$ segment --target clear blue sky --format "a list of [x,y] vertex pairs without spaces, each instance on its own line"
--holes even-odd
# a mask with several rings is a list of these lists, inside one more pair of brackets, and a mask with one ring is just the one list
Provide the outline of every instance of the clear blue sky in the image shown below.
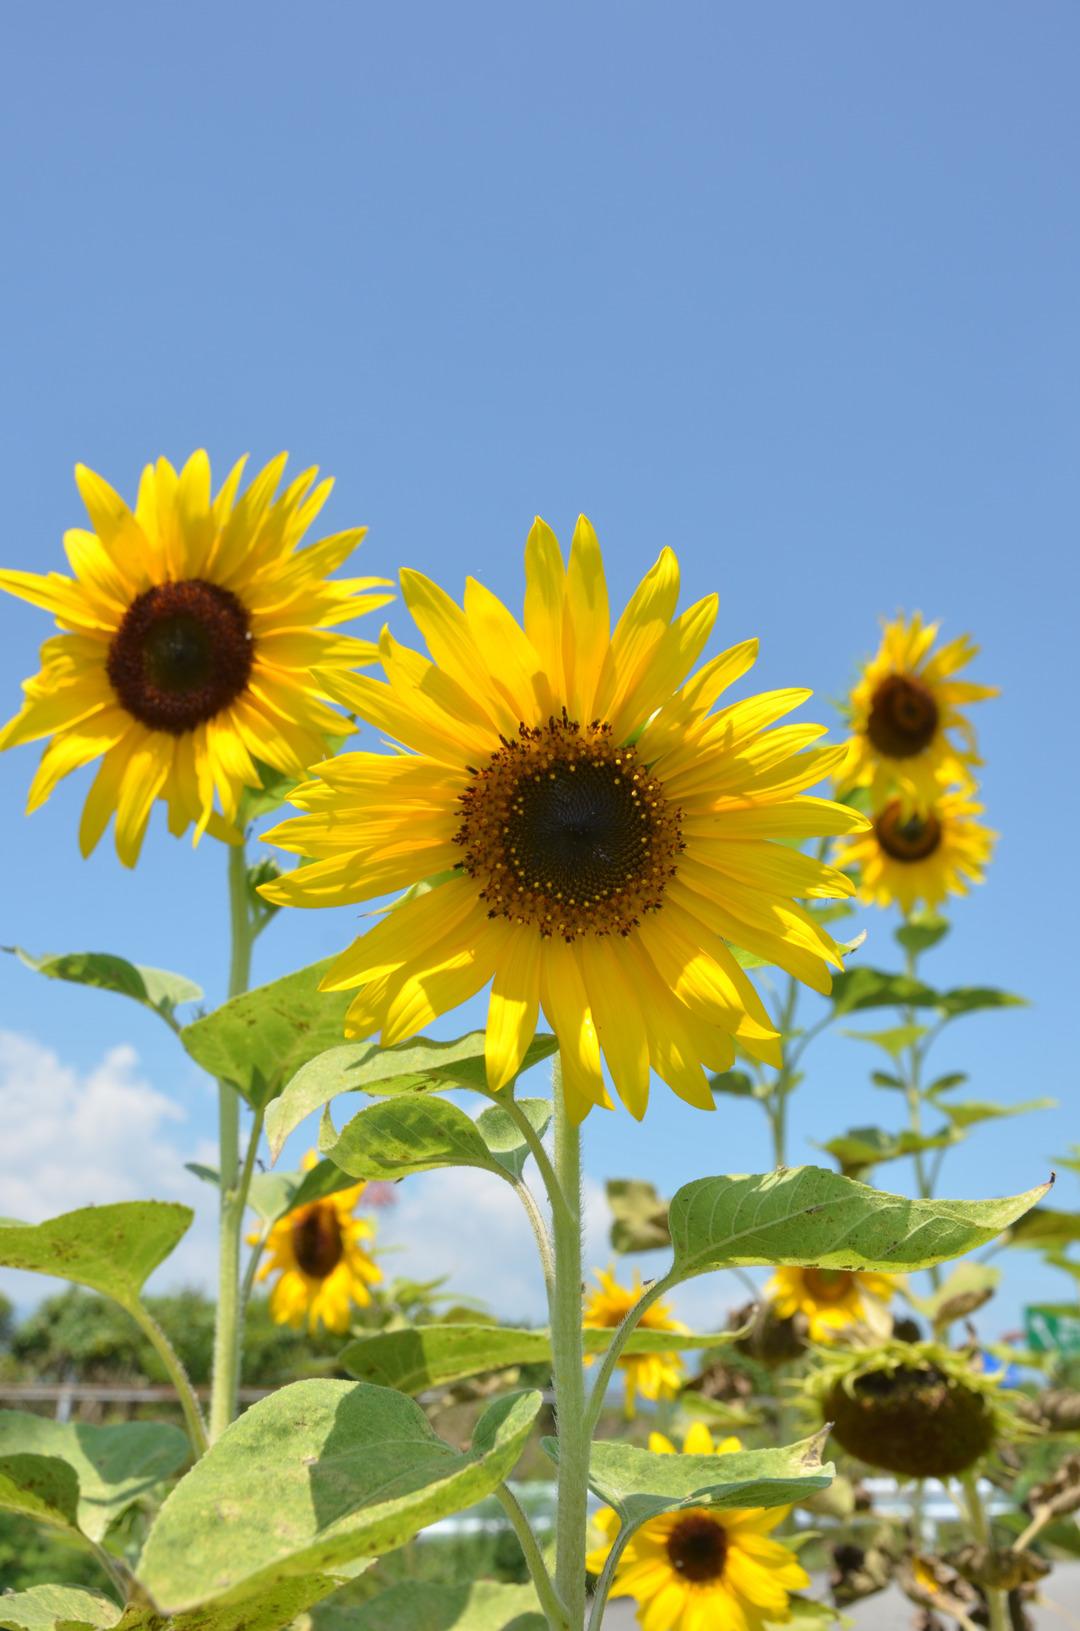
[[[1077,434],[1080,424],[1080,201],[1076,83],[1080,14],[1069,2],[762,6],[600,0],[590,6],[267,4],[78,7],[42,0],[5,17],[6,86],[0,116],[5,231],[3,380],[4,564],[59,569],[63,528],[81,522],[71,467],[82,459],[130,495],[145,460],[207,446],[219,472],[242,451],[318,463],[339,478],[326,528],[368,522],[362,569],[389,575],[410,563],[458,590],[469,571],[517,603],[521,544],[535,511],[567,536],[580,509],[598,526],[618,599],[667,543],[680,552],[687,597],[720,591],[719,641],[762,636],[759,687],[811,684],[823,719],[888,610],[917,607],[983,643],[976,676],[1003,688],[979,715],[989,815],[1004,836],[989,885],[957,910],[954,937],[935,957],[941,979],[1002,984],[1031,996],[1031,1010],[970,1020],[942,1062],[970,1064],[978,1097],[1059,1096],[1060,1111],[987,1130],[946,1168],[956,1194],[1010,1192],[1041,1180],[1051,1153],[1077,1137],[1073,835],[1076,824]],[[0,938],[40,949],[108,948],[198,976],[217,997],[225,972],[223,856],[152,834],[137,874],[123,872],[107,845],[83,864],[74,837],[85,782],[27,821],[21,812],[35,751],[0,758],[5,869]],[[153,1085],[185,1105],[196,1133],[211,1132],[211,1103],[153,1018],[116,1000],[42,982],[8,961],[0,966],[0,1022],[87,1071],[113,1043],[132,1042]],[[665,1190],[700,1172],[764,1168],[768,1145],[751,1107],[739,1104],[706,1121],[659,1090],[644,1133],[624,1115],[589,1121],[588,1165],[593,1175],[648,1174]],[[895,1115],[896,1101],[863,1085],[867,1058],[857,1044],[823,1044],[794,1110],[794,1153],[846,1125]],[[343,944],[355,912],[279,920],[259,950],[265,977]],[[44,615],[10,601],[0,606],[0,694],[6,716],[48,630]],[[1064,1289],[1017,1256],[1013,1295]],[[867,958],[890,955],[886,922],[873,918]],[[900,1188],[910,1176],[898,1165],[880,1176]]]

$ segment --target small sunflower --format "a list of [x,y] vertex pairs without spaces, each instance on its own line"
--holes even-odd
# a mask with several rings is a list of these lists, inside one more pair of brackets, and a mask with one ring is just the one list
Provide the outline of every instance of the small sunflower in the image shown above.
[[[618,1365],[625,1375],[625,1410],[628,1418],[634,1417],[637,1394],[651,1401],[675,1398],[684,1378],[685,1368],[678,1352],[650,1354],[629,1354],[619,1359]],[[583,1322],[586,1329],[616,1329],[641,1297],[643,1289],[639,1271],[635,1269],[631,1287],[620,1286],[613,1269],[593,1271],[601,1289],[591,1291],[586,1302]],[[648,1308],[638,1322],[638,1329],[677,1332],[686,1332],[687,1326],[670,1317],[670,1304],[660,1301]],[[586,1364],[594,1363],[594,1356],[587,1356]]]
[[371,643],[337,633],[335,626],[386,603],[390,596],[367,594],[384,579],[327,579],[363,538],[366,528],[344,531],[299,551],[299,542],[328,497],[332,482],[315,483],[316,469],[305,471],[275,497],[287,456],[273,459],[241,493],[242,459],[212,498],[209,457],[200,450],[177,472],[165,458],[145,468],[134,512],[103,479],[80,464],[75,475],[92,527],[67,531],[64,541],[73,576],[0,570],[0,587],[53,613],[61,632],[42,646],[40,672],[24,683],[24,706],[0,733],[0,749],[51,737],[29,791],[28,814],[45,802],[61,778],[96,759],[102,760],[83,809],[79,838],[84,856],[94,850],[115,810],[117,852],[124,865],[135,865],[154,801],[166,801],[170,831],[179,836],[190,826],[233,840],[241,794],[260,785],[259,762],[295,778],[353,727],[328,705],[311,669],[352,668],[377,656]]
[[883,907],[896,903],[908,915],[921,903],[932,910],[942,904],[948,894],[966,895],[970,883],[981,883],[998,835],[977,820],[985,808],[956,789],[939,792],[921,812],[906,810],[899,798],[890,799],[874,816],[872,829],[845,842],[834,856],[838,866],[859,868],[859,896],[868,903]]
[[876,655],[866,665],[850,696],[852,737],[837,781],[842,788],[871,787],[871,803],[880,810],[891,796],[899,794],[907,805],[923,808],[932,802],[942,784],[955,781],[968,788],[974,785],[970,767],[979,765],[974,732],[961,706],[998,695],[997,689],[954,678],[978,652],[967,635],[933,649],[939,625],[924,623],[919,613],[884,623],[882,643]]
[[802,1314],[807,1320],[807,1335],[815,1342],[830,1342],[842,1331],[875,1317],[892,1297],[896,1284],[895,1278],[879,1273],[824,1269],[813,1267],[779,1267],[766,1285],[763,1293],[778,1316],[788,1318]]
[[[279,1272],[280,1276],[270,1294],[270,1313],[276,1323],[299,1327],[306,1323],[312,1332],[320,1322],[332,1333],[343,1334],[349,1330],[351,1306],[366,1307],[372,1302],[370,1287],[382,1281],[382,1272],[363,1244],[374,1240],[374,1223],[353,1215],[366,1186],[362,1183],[290,1211],[274,1224],[265,1246],[268,1254],[257,1275],[260,1282]],[[305,1171],[314,1167],[317,1158],[310,1153],[303,1163]],[[251,1236],[252,1245],[261,1237]]]
[[[648,1631],[759,1631],[766,1623],[782,1623],[790,1619],[789,1594],[810,1585],[808,1575],[790,1548],[770,1538],[770,1533],[787,1515],[791,1508],[714,1509],[690,1507],[674,1511],[645,1522],[628,1543],[615,1571],[611,1595],[633,1597],[638,1605],[638,1621]],[[741,1448],[736,1437],[716,1443],[703,1423],[694,1423],[683,1443],[684,1454],[723,1454]],[[591,1572],[600,1573],[620,1528],[620,1519],[607,1507],[594,1520],[605,1539],[586,1559]],[[649,1450],[662,1454],[676,1454],[675,1446],[660,1433],[650,1435]]]
[[736,1047],[778,1065],[780,1038],[730,946],[745,948],[825,993],[841,960],[836,942],[798,900],[854,893],[850,880],[794,847],[806,837],[863,830],[866,818],[833,802],[801,794],[834,770],[845,749],[811,749],[824,728],[806,724],[766,730],[811,693],[783,690],[712,711],[717,700],[755,660],[755,642],[734,647],[686,678],[706,643],[718,608],[712,595],[677,617],[678,562],[666,548],[612,631],[602,561],[594,530],[581,518],[567,565],[552,531],[538,519],[527,541],[524,628],[492,593],[469,578],[462,609],[432,581],[411,570],[401,573],[403,595],[435,661],[382,636],[383,683],[364,676],[318,675],[331,696],[406,746],[397,752],[346,754],[318,767],[291,800],[306,812],[266,836],[311,861],[262,889],[275,904],[313,907],[356,904],[447,872],[448,880],[404,903],[340,956],[323,983],[326,989],[360,989],[348,1013],[347,1034],[396,1044],[491,983],[486,1048],[488,1085],[497,1090],[515,1077],[543,1009],[559,1040],[567,1106],[578,1121],[595,1105],[609,1105],[601,1059],[633,1116],[645,1114],[652,1068],[682,1098],[703,1110],[716,1107],[704,1069],[729,1069]]

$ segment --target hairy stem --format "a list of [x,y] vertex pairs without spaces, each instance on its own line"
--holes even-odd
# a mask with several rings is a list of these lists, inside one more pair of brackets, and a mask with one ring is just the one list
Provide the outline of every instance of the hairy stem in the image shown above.
[[184,1366],[161,1327],[141,1302],[136,1300],[126,1308],[149,1340],[162,1361],[178,1396],[184,1415],[185,1423],[195,1456],[200,1457],[208,1447],[207,1432],[198,1400]]
[[569,1631],[570,1623],[566,1610],[557,1592],[549,1572],[536,1536],[516,1497],[507,1485],[501,1484],[495,1491],[519,1542],[544,1612],[553,1631]]
[[672,1272],[648,1286],[639,1300],[628,1311],[615,1331],[601,1363],[591,1391],[586,1418],[586,1431],[591,1438],[602,1411],[607,1391],[626,1341],[648,1309],[678,1282],[676,1275]]
[[568,1114],[563,1091],[560,1059],[557,1054],[553,1066],[555,1175],[565,1204],[561,1209],[553,1202],[555,1273],[551,1310],[556,1416],[559,1448],[556,1547],[556,1589],[567,1614],[567,1631],[583,1631],[585,1620],[587,1489],[590,1434],[585,1418],[582,1300],[581,1169],[580,1131]]

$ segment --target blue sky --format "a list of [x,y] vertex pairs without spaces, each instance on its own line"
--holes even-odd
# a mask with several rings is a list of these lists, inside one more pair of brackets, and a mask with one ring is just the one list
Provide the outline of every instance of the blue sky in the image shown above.
[[[666,543],[681,555],[687,600],[719,590],[718,642],[762,637],[756,686],[813,685],[821,719],[874,642],[880,613],[915,607],[982,642],[977,676],[1003,689],[979,714],[987,803],[1003,841],[988,886],[955,911],[956,930],[933,964],[942,981],[996,983],[1030,995],[1029,1010],[969,1020],[942,1051],[942,1064],[970,1067],[978,1097],[1058,1096],[1060,1110],[986,1130],[945,1169],[957,1195],[1026,1189],[1080,1130],[1076,1114],[1074,901],[1077,432],[1080,419],[1080,233],[1075,82],[1080,16],[1065,0],[1024,8],[982,0],[900,7],[602,3],[585,7],[266,5],[74,8],[49,0],[7,18],[8,83],[0,115],[5,207],[3,421],[5,565],[59,569],[62,530],[81,521],[71,468],[82,459],[130,495],[144,461],[206,445],[220,473],[241,452],[315,462],[338,478],[325,529],[369,523],[360,569],[389,575],[409,563],[458,590],[470,571],[517,604],[523,536],[537,510],[567,537],[580,509],[597,524],[619,601]],[[123,872],[107,846],[83,864],[74,837],[84,787],[67,786],[30,821],[21,812],[35,751],[0,758],[5,873],[0,938],[43,950],[106,948],[190,973],[220,996],[226,961],[223,855],[153,834],[136,874]],[[50,984],[0,964],[0,1026],[51,1051],[79,1092],[110,1048],[134,1047],[137,1071],[183,1150],[212,1133],[213,1099],[152,1017],[107,997]],[[589,1121],[590,1174],[648,1174],[665,1190],[703,1171],[763,1169],[769,1147],[751,1106],[730,1104],[708,1122],[658,1091],[644,1133],[625,1115]],[[895,1116],[895,1101],[864,1085],[868,1058],[858,1044],[823,1041],[794,1110],[793,1155],[844,1126]],[[258,950],[262,978],[328,953],[355,931],[355,911],[279,919]],[[48,622],[12,601],[0,606],[0,691],[12,713]],[[34,1157],[62,1190],[90,1180],[63,1114]],[[1063,1292],[1028,1256],[1015,1258],[1003,1319],[1024,1295]],[[886,920],[873,916],[866,958],[892,955]]]

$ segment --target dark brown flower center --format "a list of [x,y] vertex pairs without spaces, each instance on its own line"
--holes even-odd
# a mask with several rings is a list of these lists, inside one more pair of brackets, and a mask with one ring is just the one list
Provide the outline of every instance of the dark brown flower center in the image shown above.
[[343,1256],[344,1246],[340,1224],[333,1205],[316,1204],[305,1215],[294,1222],[292,1228],[292,1245],[297,1264],[303,1273],[312,1278],[321,1280],[327,1278],[337,1266]]
[[853,1274],[847,1271],[810,1268],[803,1271],[804,1284],[808,1293],[819,1303],[831,1303],[841,1301],[847,1296],[854,1278]]
[[179,735],[214,717],[246,689],[252,665],[253,649],[247,612],[233,592],[197,578],[183,582],[159,584],[143,592],[131,603],[111,643],[106,664],[109,679],[124,709],[149,728]]
[[674,1570],[686,1580],[696,1584],[704,1584],[717,1581],[722,1577],[728,1549],[727,1535],[721,1523],[709,1514],[702,1512],[692,1512],[678,1521],[669,1535],[666,1548],[669,1560]]
[[874,692],[867,724],[867,734],[877,750],[891,759],[905,759],[919,754],[931,743],[938,728],[939,711],[932,693],[921,681],[910,675],[894,674],[885,678]]
[[932,813],[904,816],[900,801],[892,801],[875,820],[875,831],[879,847],[894,860],[909,863],[925,860],[937,850],[942,840],[942,827],[938,818]]
[[584,729],[564,714],[541,727],[520,726],[518,740],[504,742],[461,797],[464,817],[454,840],[464,848],[463,869],[478,881],[491,915],[537,926],[542,935],[560,934],[569,942],[585,934],[629,934],[646,911],[658,909],[681,848],[680,812],[668,803],[661,784],[639,761],[633,748],[616,746],[608,726],[596,721]]

